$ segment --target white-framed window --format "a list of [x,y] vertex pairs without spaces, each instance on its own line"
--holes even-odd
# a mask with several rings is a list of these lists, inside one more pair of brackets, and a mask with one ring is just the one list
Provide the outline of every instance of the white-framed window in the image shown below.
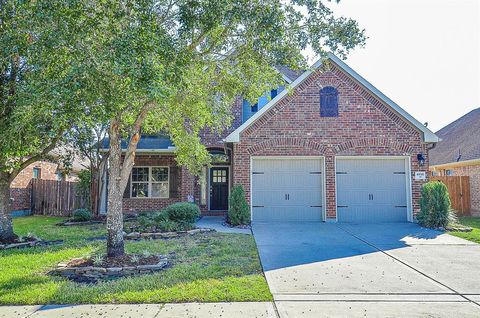
[[131,187],[130,192],[132,198],[169,198],[169,167],[154,166],[152,167],[133,167],[131,175]]
[[37,167],[34,167],[33,170],[33,179],[41,179],[41,168]]

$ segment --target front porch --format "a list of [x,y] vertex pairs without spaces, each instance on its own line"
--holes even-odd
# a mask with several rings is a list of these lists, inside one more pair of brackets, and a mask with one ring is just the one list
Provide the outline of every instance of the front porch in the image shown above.
[[[232,174],[229,156],[219,149],[210,150],[212,157],[212,166],[202,168],[200,176],[195,177],[184,167],[179,166],[176,161],[173,152],[167,153],[142,152],[137,154],[130,178],[123,196],[123,210],[125,214],[129,214],[158,211],[174,203],[181,202],[193,202],[199,205],[203,216],[225,216],[228,209],[228,199],[232,182]],[[107,205],[108,174],[106,169],[102,170],[100,183],[99,208],[100,214],[106,214]]]

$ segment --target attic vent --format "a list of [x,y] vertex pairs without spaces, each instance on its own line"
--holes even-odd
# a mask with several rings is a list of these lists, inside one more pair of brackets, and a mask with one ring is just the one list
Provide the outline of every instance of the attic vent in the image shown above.
[[320,89],[320,117],[338,117],[338,92],[336,88],[329,86]]

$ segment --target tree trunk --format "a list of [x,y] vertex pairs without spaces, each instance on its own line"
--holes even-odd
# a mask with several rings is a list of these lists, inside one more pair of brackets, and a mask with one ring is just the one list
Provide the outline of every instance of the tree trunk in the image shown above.
[[14,234],[13,229],[12,219],[10,213],[11,204],[10,195],[10,182],[8,177],[0,177],[0,242],[11,242],[15,241],[18,237]]
[[110,155],[108,159],[109,165],[109,178],[108,195],[107,218],[107,257],[118,257],[124,255],[123,222],[123,215],[122,206],[123,192],[121,178],[121,141],[119,123],[113,120],[109,131],[110,143]]

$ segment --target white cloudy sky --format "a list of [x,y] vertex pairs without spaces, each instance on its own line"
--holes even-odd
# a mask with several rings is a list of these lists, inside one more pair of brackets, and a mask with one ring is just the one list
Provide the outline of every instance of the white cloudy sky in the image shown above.
[[339,4],[331,3],[331,8],[339,14],[356,19],[369,35],[365,48],[356,50],[350,54],[346,62],[370,82],[421,122],[428,122],[431,130],[436,131],[469,111],[480,106],[480,0],[341,0]]

